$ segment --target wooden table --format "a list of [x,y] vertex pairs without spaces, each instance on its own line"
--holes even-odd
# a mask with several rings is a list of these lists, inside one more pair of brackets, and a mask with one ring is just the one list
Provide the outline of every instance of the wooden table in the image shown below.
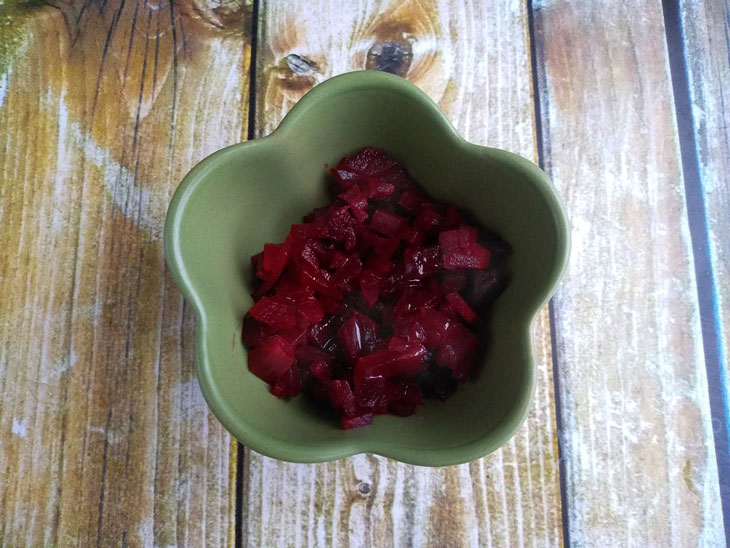
[[[545,546],[646,547],[723,546],[730,537],[730,475],[727,384],[730,331],[730,6],[726,0],[584,0],[355,2],[176,0],[5,0],[0,5],[0,547],[187,546]],[[492,455],[463,466],[426,470],[366,454],[329,464],[298,465],[275,461],[236,445],[207,409],[192,370],[194,317],[169,275],[162,253],[162,226],[169,197],[188,168],[222,146],[269,133],[304,92],[332,75],[366,67],[400,73],[433,96],[467,140],[508,149],[540,163],[551,176],[569,211],[573,238],[572,258],[558,293],[533,324],[539,384],[529,418],[511,442]]]

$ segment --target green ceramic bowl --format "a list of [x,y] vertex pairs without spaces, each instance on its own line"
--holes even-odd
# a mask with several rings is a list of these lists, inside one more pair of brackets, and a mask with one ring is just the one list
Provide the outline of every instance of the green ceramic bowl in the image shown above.
[[[196,347],[197,373],[204,396],[217,418],[243,444],[270,457],[297,462],[321,462],[364,452],[375,453],[409,463],[434,466],[464,463],[494,451],[514,434],[527,413],[536,382],[530,335],[531,320],[553,292],[566,262],[569,238],[565,214],[547,176],[535,164],[508,152],[464,142],[438,107],[419,89],[402,78],[383,73],[366,71],[346,74],[320,84],[301,99],[271,136],[227,147],[205,158],[187,174],[173,197],[165,224],[165,252],[172,274],[197,315]],[[496,302],[489,331],[490,344],[476,379],[463,385],[447,402],[430,401],[412,417],[377,416],[371,427],[342,431],[336,420],[322,415],[303,396],[286,402],[271,395],[266,384],[247,370],[247,351],[240,342],[241,319],[250,307],[253,279],[249,257],[262,249],[265,242],[282,242],[290,226],[314,208],[328,202],[324,183],[328,174],[323,164],[335,165],[343,156],[370,144],[390,152],[435,199],[460,206],[512,244],[511,283]]]

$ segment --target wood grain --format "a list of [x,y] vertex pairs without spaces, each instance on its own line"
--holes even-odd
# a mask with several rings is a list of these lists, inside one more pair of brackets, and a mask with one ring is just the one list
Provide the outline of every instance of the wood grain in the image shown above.
[[[468,465],[438,469],[418,468],[371,455],[362,455],[332,463],[316,465],[300,465],[278,462],[247,450],[244,468],[243,543],[248,546],[561,546],[562,536],[557,443],[548,322],[544,312],[534,325],[536,358],[539,365],[537,396],[528,419],[515,438],[500,451]],[[464,136],[473,141],[507,148],[534,160],[536,156],[527,17],[524,4],[504,1],[481,5],[468,2],[292,2],[274,1],[261,4],[256,75],[256,134],[263,135],[275,128],[284,114],[313,85],[336,74],[365,67],[391,70],[415,82],[440,104]]]
[[573,252],[566,277],[555,298],[556,359],[558,364],[570,543],[580,546],[721,546],[725,545],[692,254],[661,6],[659,2],[571,2],[542,0],[534,4],[545,163],[568,206],[573,228]]
[[[724,382],[726,387],[730,378],[730,257],[730,106],[730,7],[727,2],[688,0],[680,3],[681,15],[684,32],[693,126],[707,220],[707,229],[719,327],[720,358],[725,372]],[[725,396],[726,429],[730,424],[727,396]]]
[[[207,409],[193,373],[193,315],[183,301],[164,265],[161,230],[168,201],[178,181],[191,165],[213,150],[242,139],[247,118],[250,6],[158,1],[110,0],[43,7],[28,27],[27,39],[2,79],[0,124],[0,319],[0,543],[4,546],[232,546],[236,447]],[[225,68],[211,71],[214,61]]]

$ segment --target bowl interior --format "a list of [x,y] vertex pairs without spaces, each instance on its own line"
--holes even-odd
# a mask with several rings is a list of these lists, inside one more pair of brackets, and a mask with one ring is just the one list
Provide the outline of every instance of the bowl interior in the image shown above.
[[[564,222],[546,176],[529,162],[506,152],[470,145],[455,134],[444,117],[421,92],[406,83],[378,76],[372,84],[335,79],[315,89],[294,108],[278,130],[266,138],[227,148],[206,159],[189,174],[175,198],[171,243],[171,265],[188,299],[192,300],[199,314],[197,349],[199,378],[206,397],[219,419],[235,436],[258,451],[287,460],[320,461],[368,450],[419,464],[446,464],[470,460],[493,450],[509,438],[524,417],[535,384],[529,333],[530,321],[557,281],[565,258]],[[489,343],[476,379],[464,385],[446,402],[430,401],[409,419],[379,416],[371,427],[346,432],[302,397],[286,402],[270,395],[267,385],[247,371],[247,354],[240,337],[241,319],[250,306],[254,278],[249,257],[261,250],[265,242],[281,242],[294,222],[316,207],[329,202],[324,183],[329,174],[323,164],[336,165],[341,157],[369,144],[387,150],[436,199],[465,208],[486,227],[497,232],[514,247],[509,264],[511,283],[495,304],[487,335]]]

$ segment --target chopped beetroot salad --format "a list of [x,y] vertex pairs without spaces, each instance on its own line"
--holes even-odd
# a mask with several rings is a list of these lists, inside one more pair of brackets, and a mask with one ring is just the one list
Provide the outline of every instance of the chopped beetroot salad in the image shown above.
[[293,226],[282,244],[265,243],[263,251],[251,258],[260,285],[253,295],[255,302],[243,321],[243,339],[249,350],[249,370],[270,385],[272,393],[279,398],[296,397],[303,391],[332,410],[346,430],[366,425],[378,414],[412,415],[425,397],[447,399],[470,376],[483,345],[475,333],[475,325],[484,321],[490,305],[506,285],[505,260],[509,248],[499,237],[469,223],[458,208],[434,202],[408,176],[405,170],[380,150],[368,146],[331,169],[334,202],[316,210]]

